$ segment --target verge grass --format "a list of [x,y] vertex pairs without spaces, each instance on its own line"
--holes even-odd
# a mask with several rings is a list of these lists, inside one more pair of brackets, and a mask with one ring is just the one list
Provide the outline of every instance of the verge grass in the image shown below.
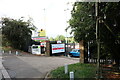
[[68,72],[66,75],[64,72],[64,66],[62,67],[60,67],[50,72],[49,77],[50,78],[69,78],[69,72],[73,71],[74,73],[74,78],[95,78],[96,76],[96,65],[94,64],[87,64],[78,63],[74,64],[68,65]]

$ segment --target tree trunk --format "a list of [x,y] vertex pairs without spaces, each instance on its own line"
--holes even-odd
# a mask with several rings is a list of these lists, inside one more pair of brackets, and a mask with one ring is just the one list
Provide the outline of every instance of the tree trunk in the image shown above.
[[85,62],[84,59],[84,43],[82,39],[79,43],[80,47],[79,45],[80,49],[80,63],[84,63]]
[[46,49],[45,54],[46,56],[50,56],[50,42],[48,40],[46,43]]

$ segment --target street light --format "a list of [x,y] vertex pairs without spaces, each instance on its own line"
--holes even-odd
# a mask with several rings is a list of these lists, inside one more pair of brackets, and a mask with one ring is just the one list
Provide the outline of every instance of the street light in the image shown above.
[[99,80],[100,76],[100,35],[99,22],[99,18],[100,20],[98,13],[99,8],[98,1],[99,0],[97,0],[95,4],[95,8],[96,18],[96,35],[97,49],[97,77]]
[[[66,51],[65,56],[67,56],[68,52],[68,40],[67,33],[67,29],[65,29],[66,33]],[[65,15],[66,21],[67,23],[67,12],[66,11],[70,10],[68,8],[64,10],[66,13],[66,17]],[[67,24],[66,22],[66,26],[67,28]]]

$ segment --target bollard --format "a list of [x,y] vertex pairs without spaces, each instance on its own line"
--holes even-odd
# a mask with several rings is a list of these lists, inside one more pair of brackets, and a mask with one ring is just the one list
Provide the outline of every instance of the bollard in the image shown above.
[[90,58],[90,62],[91,64],[91,60]]
[[69,54],[67,57],[70,58],[71,58]]
[[9,54],[11,54],[11,51],[9,51]]
[[95,58],[95,64],[97,62]]
[[72,70],[70,73],[70,80],[74,80],[74,72]]
[[18,56],[18,51],[16,51],[16,56]]
[[100,63],[102,63],[102,59],[100,59]]
[[4,49],[2,52],[3,53],[5,53]]
[[102,58],[102,64],[104,62]]
[[68,65],[66,63],[64,67],[65,73],[66,75],[68,72]]

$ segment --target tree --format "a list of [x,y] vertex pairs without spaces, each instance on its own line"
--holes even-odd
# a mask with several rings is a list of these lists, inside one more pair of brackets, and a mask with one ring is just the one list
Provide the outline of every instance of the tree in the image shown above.
[[61,40],[61,41],[65,41],[65,37],[62,35],[58,35],[55,39],[56,41]]
[[[120,54],[119,56],[120,50],[119,52],[120,46],[120,36],[119,38],[120,34],[120,22],[119,24],[120,18],[120,7],[119,9],[120,5],[120,2],[116,3],[103,3],[99,4],[100,6],[100,13],[99,13],[101,18],[101,22],[103,23],[100,23],[101,27],[101,29],[100,27],[101,32],[100,36],[101,35],[100,37],[102,42],[103,42],[102,46],[103,45],[106,52],[108,55],[108,51],[112,56],[112,58],[116,60],[117,65],[119,64]],[[103,16],[105,17],[107,18],[103,18]]]
[[[86,57],[88,56],[87,53],[87,46],[89,45],[87,45],[89,41],[91,43],[91,47],[95,47],[94,49],[96,49],[96,44],[95,41],[96,43],[95,32],[95,17],[92,15],[96,15],[93,13],[95,12],[94,7],[95,4],[93,3],[85,3],[75,2],[73,8],[72,12],[71,10],[71,15],[72,17],[69,21],[70,26],[68,28],[70,27],[72,29],[71,34],[72,32],[74,33],[74,37],[75,41],[79,42],[82,41],[84,42],[84,46],[85,50],[84,53]],[[97,50],[93,51],[92,55],[93,55],[97,52],[94,52]]]
[[30,43],[31,40],[32,30],[35,30],[35,26],[32,24],[31,19],[30,19],[26,21],[25,22],[22,18],[18,19],[6,18],[3,17],[1,21],[2,26],[1,30],[2,28],[2,35],[8,40],[11,45],[10,46],[14,48],[27,51],[27,48]]
[[52,37],[49,38],[50,41],[54,41],[55,39]]
[[[101,53],[99,54],[103,55],[100,57],[103,57],[104,54],[106,58],[108,54],[111,54],[114,59],[116,59],[116,62],[119,63],[120,55],[119,56],[120,50],[119,52],[120,46],[120,22],[119,24],[120,18],[120,2],[116,3],[111,3],[108,2],[104,3],[99,3],[99,18],[100,34],[101,49]],[[71,12],[72,17],[69,21],[70,26],[68,28],[70,27],[73,30],[71,31],[72,33],[73,31],[75,40],[79,42],[80,40],[84,40],[85,46],[86,48],[87,46],[87,42],[93,43],[91,44],[90,45],[90,51],[92,50],[93,53],[96,53],[96,39],[95,35],[96,35],[95,23],[96,19],[95,12],[95,3],[87,3],[75,2],[73,8],[73,10]]]
[[89,41],[90,40],[94,40],[95,38],[95,19],[92,17],[91,16],[93,15],[94,11],[94,3],[84,3],[76,2],[74,5],[73,10],[71,12],[72,17],[69,21],[70,26],[68,27],[71,27],[72,31],[70,32],[74,32],[74,36],[75,40],[79,42],[81,40],[85,40]]

